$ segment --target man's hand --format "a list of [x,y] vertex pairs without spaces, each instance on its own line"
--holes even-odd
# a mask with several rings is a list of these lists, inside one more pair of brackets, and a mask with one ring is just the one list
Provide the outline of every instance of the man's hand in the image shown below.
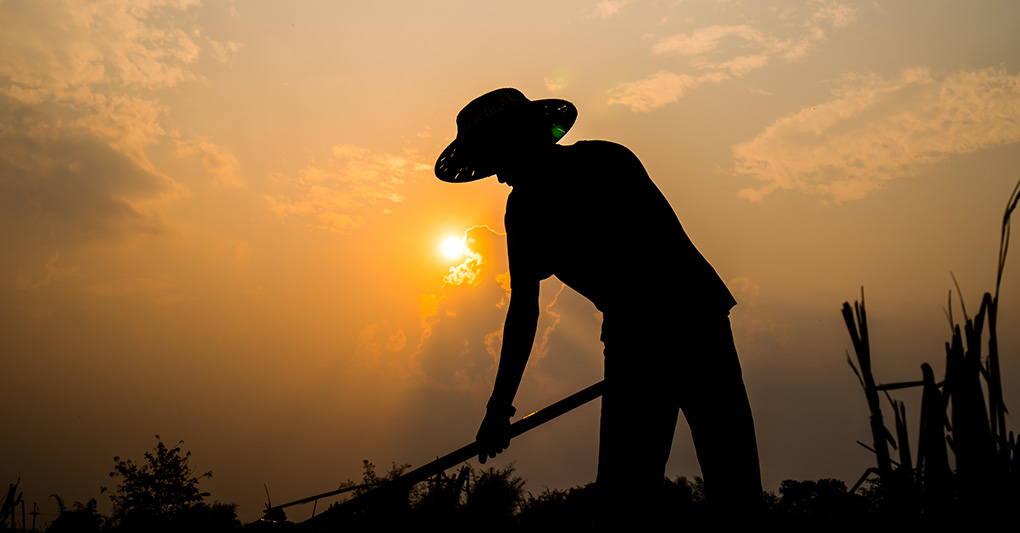
[[507,448],[510,441],[510,419],[516,410],[512,407],[498,409],[488,409],[476,436],[476,441],[479,447],[479,462],[484,464],[489,457],[493,458]]

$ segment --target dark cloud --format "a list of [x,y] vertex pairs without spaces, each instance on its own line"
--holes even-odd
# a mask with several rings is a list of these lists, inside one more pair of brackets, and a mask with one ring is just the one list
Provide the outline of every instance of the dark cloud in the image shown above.
[[91,133],[64,125],[40,106],[19,104],[0,95],[0,216],[4,221],[0,237],[9,242],[39,241],[61,243],[107,238],[130,232],[159,232],[164,229],[160,215],[138,208],[137,203],[172,193],[176,185],[172,180],[145,168],[137,161],[118,151]]

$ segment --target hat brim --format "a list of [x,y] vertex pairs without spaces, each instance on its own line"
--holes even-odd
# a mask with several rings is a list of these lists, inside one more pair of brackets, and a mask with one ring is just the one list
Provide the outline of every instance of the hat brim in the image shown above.
[[[471,157],[471,153],[464,147],[464,140],[458,136],[442,153],[435,164],[435,175],[442,181],[452,183],[463,183],[478,180],[496,174],[496,170],[480,164]],[[544,99],[531,101],[527,105],[536,106],[545,116],[550,128],[554,125],[560,126],[565,134],[573,125],[577,117],[577,109],[573,104],[565,100],[557,99]],[[559,139],[550,133],[549,138],[551,143],[556,143]],[[498,116],[487,120],[497,120]],[[520,111],[516,108],[507,111]]]

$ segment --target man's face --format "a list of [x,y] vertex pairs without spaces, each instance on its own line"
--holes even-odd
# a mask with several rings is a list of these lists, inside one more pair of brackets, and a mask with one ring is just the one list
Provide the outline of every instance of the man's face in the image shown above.
[[551,133],[543,127],[544,118],[538,112],[516,112],[506,117],[499,117],[488,124],[480,124],[469,145],[464,148],[471,153],[478,166],[493,170],[500,176],[500,181],[505,181],[502,176],[508,171],[530,160],[538,148],[548,145]]

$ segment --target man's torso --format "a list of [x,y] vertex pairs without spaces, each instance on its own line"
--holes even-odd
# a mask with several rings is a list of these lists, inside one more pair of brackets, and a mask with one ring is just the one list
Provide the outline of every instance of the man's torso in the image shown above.
[[624,146],[604,141],[582,141],[570,146],[556,146],[544,163],[543,172],[515,185],[507,201],[506,224],[512,284],[515,277],[543,279],[553,275],[590,300],[604,313],[618,315],[635,311],[634,307],[649,304],[664,305],[675,315],[726,314],[735,302],[716,272],[693,245],[668,202],[648,176],[639,160]]

